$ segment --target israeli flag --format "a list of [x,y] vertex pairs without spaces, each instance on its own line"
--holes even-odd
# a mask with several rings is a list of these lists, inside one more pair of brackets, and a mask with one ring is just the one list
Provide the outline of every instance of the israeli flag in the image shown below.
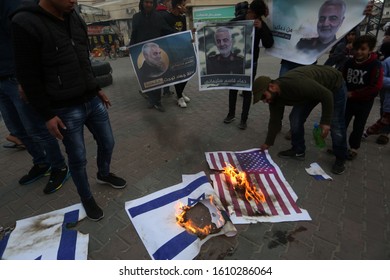
[[17,221],[15,229],[9,234],[4,237],[0,242],[0,259],[15,260],[87,260],[88,248],[89,235],[78,232],[76,230],[68,229],[68,224],[74,224],[86,217],[85,211],[81,204],[77,204],[72,206],[44,214]]
[[315,162],[316,163],[311,163],[309,168],[305,168],[306,172],[317,180],[333,180],[333,178],[328,175],[319,165],[319,164]]
[[125,209],[152,259],[157,260],[190,260],[197,256],[200,250],[202,244],[214,236],[224,234],[227,236],[234,236],[237,232],[232,223],[228,221],[219,233],[211,234],[201,240],[194,234],[189,233],[182,227],[176,223],[176,216],[181,205],[193,206],[200,201],[213,196],[216,202],[217,209],[224,209],[204,172],[201,172],[193,175],[182,175],[183,180],[182,183],[169,187],[141,198],[126,202]]

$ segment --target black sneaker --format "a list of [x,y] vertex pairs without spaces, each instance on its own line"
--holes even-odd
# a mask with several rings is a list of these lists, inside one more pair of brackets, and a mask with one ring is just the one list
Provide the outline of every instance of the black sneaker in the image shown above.
[[246,121],[241,121],[239,125],[238,124],[239,129],[244,130],[247,128],[247,124]]
[[345,160],[340,159],[336,159],[336,160],[333,166],[332,167],[332,173],[339,175],[344,173],[346,168],[345,167]]
[[43,191],[45,194],[49,194],[54,192],[60,189],[65,182],[70,176],[69,168],[66,165],[65,167],[61,169],[55,168],[52,169],[49,181],[48,182]]
[[291,158],[296,159],[301,161],[305,160],[305,152],[301,153],[296,153],[294,150],[290,149],[288,150],[279,152],[278,155],[280,158],[289,159]]
[[30,169],[30,170],[27,175],[25,175],[19,180],[19,184],[24,185],[26,185],[34,182],[44,176],[48,176],[50,173],[50,171],[51,169],[49,165],[42,164],[44,165],[36,164]]
[[104,216],[103,210],[99,207],[93,197],[89,198],[91,199],[81,201],[84,208],[86,212],[88,218],[93,221],[97,221],[101,220]]
[[97,173],[97,183],[102,184],[108,184],[117,189],[121,189],[125,187],[126,187],[127,183],[123,178],[118,177],[114,174],[113,173],[109,173],[109,175],[104,177]]
[[157,110],[161,112],[165,112],[165,109],[163,105],[161,104],[157,104],[152,106]]
[[235,116],[233,115],[229,115],[229,113],[225,119],[224,118],[224,123],[230,123],[234,121],[235,120]]

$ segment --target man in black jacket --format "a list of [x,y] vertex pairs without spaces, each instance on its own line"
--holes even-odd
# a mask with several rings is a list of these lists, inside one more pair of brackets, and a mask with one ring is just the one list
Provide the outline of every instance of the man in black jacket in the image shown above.
[[[169,27],[164,19],[159,12],[155,11],[155,2],[152,0],[141,0],[139,4],[140,12],[136,13],[133,17],[132,30],[130,45],[132,45],[156,38],[176,32],[176,31]],[[154,108],[164,113],[165,109],[161,103],[161,88],[156,90],[147,91],[149,104],[149,108]]]
[[97,156],[97,183],[108,184],[115,188],[122,188],[126,187],[126,181],[110,172],[110,165],[114,144],[114,140],[108,115],[107,109],[111,104],[109,100],[99,87],[94,77],[89,59],[88,38],[85,24],[78,14],[73,11],[77,0],[40,0],[39,5],[29,5],[16,11],[12,19],[12,27],[17,77],[27,97],[29,102],[46,121],[46,125],[50,133],[64,143],[68,157],[70,171],[88,218],[95,221],[104,218],[103,210],[96,203],[91,193],[86,170],[86,154],[84,138],[84,124],[91,132],[98,145]]
[[18,90],[18,82],[16,78],[14,57],[11,38],[11,24],[9,17],[17,8],[21,4],[22,0],[0,1],[0,109],[5,123],[11,134],[19,138],[25,146],[28,152],[31,156],[34,164],[30,171],[19,180],[19,184],[24,185],[32,183],[41,178],[50,174],[50,178],[44,189],[44,193],[49,194],[59,190],[70,175],[63,156],[57,141],[48,131],[45,125],[44,119],[37,114],[30,105],[20,98]]

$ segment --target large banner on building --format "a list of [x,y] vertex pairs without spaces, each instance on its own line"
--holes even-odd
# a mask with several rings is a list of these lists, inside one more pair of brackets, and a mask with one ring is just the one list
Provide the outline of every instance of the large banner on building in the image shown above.
[[368,2],[367,0],[297,0],[293,1],[287,0],[274,0],[268,2],[270,13],[267,19],[272,30],[275,42],[273,47],[265,51],[270,55],[301,64],[312,64],[322,55],[326,52],[364,19],[363,12]]
[[252,90],[252,65],[254,34],[254,28],[253,21],[237,21],[233,22],[215,22],[199,23],[196,35],[197,40],[199,79],[199,90],[224,89]]
[[158,38],[133,45],[129,49],[131,61],[139,83],[141,91],[144,92],[183,82],[188,80],[196,73],[196,58],[191,31],[185,31]]

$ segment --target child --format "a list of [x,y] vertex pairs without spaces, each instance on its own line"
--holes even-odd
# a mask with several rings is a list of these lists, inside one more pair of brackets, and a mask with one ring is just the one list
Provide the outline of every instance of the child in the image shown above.
[[376,37],[369,35],[364,35],[357,38],[353,43],[354,57],[347,61],[342,71],[348,89],[347,97],[348,97],[346,106],[345,119],[346,129],[354,116],[352,132],[349,137],[349,148],[347,159],[352,160],[358,155],[357,151],[360,147],[365,125],[373,104],[374,100],[382,86],[383,80],[383,68],[380,61],[377,59],[377,55],[373,51],[376,44]]
[[336,45],[335,49],[334,49],[333,53],[330,54],[328,59],[327,60],[324,64],[326,65],[335,66],[335,68],[341,71],[343,68],[345,63],[349,58],[353,58],[353,43],[358,36],[360,35],[359,28],[355,28],[348,32],[343,41]]
[[380,94],[381,100],[381,111],[380,109],[381,118],[374,124],[369,127],[364,134],[365,137],[371,135],[383,133],[378,137],[377,142],[379,144],[387,144],[389,140],[388,136],[390,125],[390,42],[386,42],[381,45],[380,51],[384,57],[382,63],[384,70],[383,87]]

